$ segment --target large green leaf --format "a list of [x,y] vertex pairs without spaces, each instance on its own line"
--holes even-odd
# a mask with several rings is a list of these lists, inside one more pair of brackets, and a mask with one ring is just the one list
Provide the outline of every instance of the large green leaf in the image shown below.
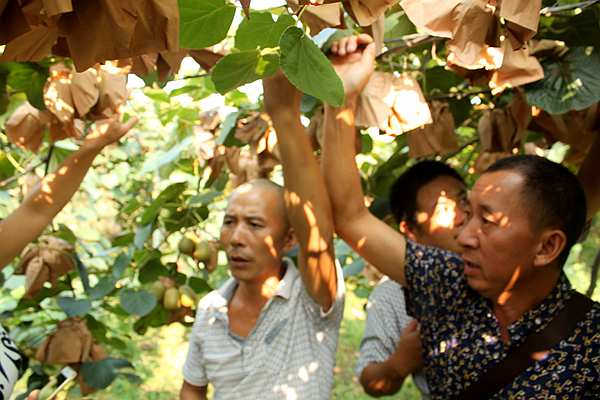
[[526,91],[528,102],[552,114],[561,114],[571,110],[579,110],[589,107],[600,100],[600,80],[598,76],[600,69],[600,49],[574,47],[561,60],[549,59],[542,63],[544,70],[544,79],[526,86]]
[[21,63],[12,62],[6,64],[10,70],[7,81],[9,86],[16,92],[23,92],[25,93],[30,104],[37,108],[42,110],[46,108],[43,99],[43,88],[46,82],[48,75],[48,69],[37,64],[28,62]]
[[57,300],[58,304],[63,311],[70,317],[83,316],[89,312],[91,308],[91,301],[88,299],[77,299],[70,297],[59,297]]
[[107,358],[103,360],[95,362],[86,362],[81,365],[81,370],[85,383],[97,389],[103,389],[109,386],[119,374],[119,369],[126,368],[133,368],[133,365],[129,361],[120,359],[111,358]]
[[250,12],[250,18],[244,20],[237,29],[235,39],[235,47],[240,50],[254,50],[258,48],[273,48],[279,46],[279,40],[283,32],[290,26],[295,24],[294,18],[286,14],[280,15],[276,22],[274,21],[271,13],[267,12]]
[[235,13],[235,6],[227,3],[226,0],[178,0],[180,16],[180,45],[182,48],[197,49],[201,49],[218,43],[225,38],[233,20]]
[[230,53],[221,59],[211,71],[211,76],[216,89],[223,94],[242,85],[253,82],[261,78],[274,74],[277,70],[279,63],[279,58],[275,51],[260,51],[256,49]]
[[151,312],[157,303],[156,297],[146,290],[135,290],[126,288],[121,290],[120,295],[120,303],[124,310],[130,314],[142,316],[146,315]]
[[295,27],[289,27],[283,34],[280,41],[280,65],[287,78],[300,90],[335,106],[341,106],[344,101],[344,90],[343,85],[327,58],[311,40],[307,37],[302,29]]

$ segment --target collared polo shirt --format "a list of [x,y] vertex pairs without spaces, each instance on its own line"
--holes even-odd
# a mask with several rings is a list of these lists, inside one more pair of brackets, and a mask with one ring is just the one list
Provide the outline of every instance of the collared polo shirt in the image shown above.
[[[507,346],[502,342],[499,327],[490,303],[468,286],[464,273],[462,260],[456,255],[443,250],[407,242],[406,253],[406,278],[409,286],[410,306],[408,312],[419,320],[428,382],[434,399],[445,399],[457,395],[480,378],[488,369],[502,360],[532,332],[539,332],[549,324],[574,293],[564,273],[548,297],[508,327],[510,341]],[[594,303],[593,307],[578,324],[570,336],[562,340],[536,361],[511,383],[494,395],[492,399],[596,399],[600,391],[600,303]]]
[[333,381],[333,371],[339,331],[344,305],[344,284],[342,271],[337,267],[337,299],[327,313],[310,297],[294,264],[285,258],[286,271],[273,297],[266,303],[253,329],[247,337],[241,338],[229,330],[228,305],[238,284],[232,277],[217,290],[210,293],[200,301],[190,337],[190,345],[183,371],[185,381],[195,386],[204,386],[210,383],[214,386],[214,399],[306,399],[317,400],[330,398]]
[[[407,313],[403,287],[387,277],[383,277],[369,297],[366,308],[367,316],[364,334],[360,344],[360,352],[355,374],[359,377],[366,366],[371,363],[380,363],[385,361],[395,352],[402,333],[412,319]],[[421,393],[423,400],[429,399],[429,391],[424,373],[421,369],[413,375],[414,382]]]

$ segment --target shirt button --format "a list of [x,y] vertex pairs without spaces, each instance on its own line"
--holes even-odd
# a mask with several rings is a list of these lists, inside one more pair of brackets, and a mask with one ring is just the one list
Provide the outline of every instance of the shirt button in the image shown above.
[[534,324],[540,325],[542,322],[540,318],[538,316],[537,318],[535,318],[534,322],[536,323]]

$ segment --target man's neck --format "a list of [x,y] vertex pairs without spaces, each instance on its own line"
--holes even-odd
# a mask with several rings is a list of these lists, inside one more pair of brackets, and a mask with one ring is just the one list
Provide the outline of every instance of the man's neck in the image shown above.
[[269,299],[275,295],[281,278],[277,275],[273,275],[257,281],[239,281],[235,294],[241,302],[249,304],[266,303]]
[[528,278],[516,283],[516,284],[509,292],[505,292],[499,296],[493,305],[494,312],[501,327],[506,329],[510,325],[522,317],[525,313],[534,308],[547,298],[556,286],[560,278],[561,272],[559,268],[549,267],[543,273],[531,274]]

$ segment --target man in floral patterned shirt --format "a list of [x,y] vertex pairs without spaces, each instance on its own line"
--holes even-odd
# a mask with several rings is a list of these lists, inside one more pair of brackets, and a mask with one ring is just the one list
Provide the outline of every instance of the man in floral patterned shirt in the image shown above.
[[[584,193],[576,177],[564,167],[538,156],[518,156],[501,160],[485,172],[475,184],[469,198],[471,213],[457,238],[464,249],[461,256],[442,250],[413,243],[368,212],[364,204],[358,171],[354,165],[354,110],[358,96],[373,70],[374,48],[370,36],[362,35],[343,39],[332,46],[334,68],[344,83],[346,102],[340,108],[325,107],[324,173],[333,208],[336,231],[365,258],[384,273],[408,288],[412,307],[409,311],[420,321],[427,378],[433,398],[446,399],[458,396],[481,379],[490,368],[502,360],[530,334],[543,330],[563,308],[574,292],[561,269],[570,249],[582,233],[586,219],[586,198],[590,215],[600,207],[600,185],[597,181],[598,158],[588,157],[580,168],[579,179],[588,190]],[[492,398],[592,398],[600,392],[600,304],[595,303],[572,332],[551,348],[531,355],[534,360],[515,379],[497,392]],[[600,139],[597,138],[589,154],[600,153]]]

